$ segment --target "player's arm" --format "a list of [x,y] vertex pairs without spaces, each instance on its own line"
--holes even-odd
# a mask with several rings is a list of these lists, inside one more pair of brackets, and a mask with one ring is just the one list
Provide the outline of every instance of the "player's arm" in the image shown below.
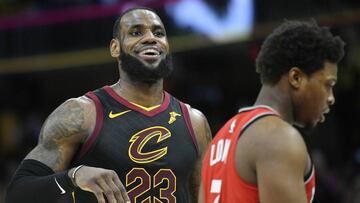
[[[70,195],[75,186],[88,191],[93,192],[101,203],[106,203],[102,193],[104,192],[111,203],[123,202],[124,199],[119,191],[122,186],[116,175],[113,171],[84,166],[77,171],[75,180],[70,178],[71,174],[74,169],[66,170],[76,151],[79,145],[93,130],[95,123],[96,113],[94,105],[92,101],[84,96],[76,99],[70,99],[58,107],[47,119],[44,124],[40,133],[38,144],[26,157],[16,171],[7,190],[6,199],[6,203],[19,203],[31,201],[35,203],[38,202],[55,202],[63,197],[63,195]],[[86,172],[89,176],[83,176]],[[110,182],[109,178],[113,179]]]
[[197,203],[204,203],[205,202],[204,195],[204,194],[202,182],[201,180],[200,183],[198,195],[198,199]]
[[267,119],[272,119],[271,126],[264,124],[260,126],[259,122],[256,138],[255,161],[256,175],[258,188],[259,190],[260,202],[265,203],[306,203],[307,201],[304,180],[304,176],[306,169],[308,156],[306,146],[299,132],[291,126],[277,118],[264,118]]
[[195,168],[193,172],[192,177],[190,188],[191,193],[194,195],[192,200],[193,202],[197,202],[200,182],[201,176],[201,164],[204,156],[206,152],[208,146],[212,138],[212,134],[208,122],[206,118],[199,110],[189,107],[189,113],[191,121],[194,131],[196,139],[198,146],[198,158],[195,164]]

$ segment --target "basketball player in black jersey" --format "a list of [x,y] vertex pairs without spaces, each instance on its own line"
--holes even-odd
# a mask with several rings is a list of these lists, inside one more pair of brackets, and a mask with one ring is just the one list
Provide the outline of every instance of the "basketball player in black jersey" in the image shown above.
[[117,59],[119,65],[120,79],[116,84],[104,87],[77,98],[70,99],[58,107],[47,119],[42,128],[38,144],[26,157],[17,170],[7,190],[6,203],[22,203],[26,202],[37,203],[65,202],[88,203],[155,202],[153,203],[167,202],[171,203],[194,202],[199,180],[199,163],[211,137],[211,133],[206,119],[202,113],[181,102],[163,90],[163,80],[171,71],[169,47],[164,26],[158,15],[152,10],[145,8],[135,8],[127,11],[116,21],[113,32],[114,36],[110,43],[111,56]]

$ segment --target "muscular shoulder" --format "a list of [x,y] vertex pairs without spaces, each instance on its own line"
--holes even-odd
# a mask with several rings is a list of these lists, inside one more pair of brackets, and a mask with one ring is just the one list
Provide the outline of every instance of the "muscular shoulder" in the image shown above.
[[207,147],[211,140],[212,136],[211,130],[209,126],[208,122],[206,118],[202,112],[188,105],[186,105],[188,109],[191,121],[199,148],[201,154],[203,154],[207,148]]
[[67,167],[81,142],[87,137],[92,130],[95,123],[95,106],[90,99],[84,97],[80,97],[67,100],[52,112],[45,121],[40,132],[38,145],[24,158],[27,159],[32,159],[40,161],[50,167],[55,171],[62,171]]
[[269,116],[262,119],[254,123],[250,130],[252,135],[252,141],[256,147],[254,151],[255,153],[255,159],[258,161],[266,161],[273,160],[274,162],[279,161],[281,162],[286,161],[290,163],[297,164],[300,166],[306,166],[307,160],[307,151],[305,143],[300,133],[292,126],[281,119],[277,117],[273,116]]
[[[81,142],[84,138],[92,129],[91,129],[94,124],[95,118],[95,107],[93,103],[88,97],[82,96],[83,97],[73,98],[66,101],[53,111],[46,120],[43,126],[40,134],[39,143],[43,143],[46,144],[45,140],[62,140],[72,142]],[[46,147],[47,145],[43,146]]]

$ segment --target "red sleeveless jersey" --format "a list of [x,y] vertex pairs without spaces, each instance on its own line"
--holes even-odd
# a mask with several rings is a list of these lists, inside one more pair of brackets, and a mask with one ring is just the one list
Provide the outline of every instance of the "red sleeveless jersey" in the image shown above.
[[[255,107],[244,108],[239,111],[239,113],[229,120],[216,135],[212,141],[203,160],[202,171],[202,180],[204,195],[204,199],[206,203],[259,203],[259,192],[257,186],[247,182],[238,175],[235,164],[235,155],[236,145],[239,138],[244,130],[259,118],[270,115],[279,115],[269,107],[265,106],[253,106]],[[305,178],[304,185],[305,185],[308,202],[311,203],[315,192],[315,171],[313,166],[312,169],[307,178]]]

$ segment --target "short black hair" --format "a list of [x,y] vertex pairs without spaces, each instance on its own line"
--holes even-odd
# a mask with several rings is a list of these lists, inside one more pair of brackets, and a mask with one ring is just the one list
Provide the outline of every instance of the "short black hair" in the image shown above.
[[281,76],[287,72],[293,67],[297,67],[299,68],[309,75],[324,67],[324,62],[327,61],[334,63],[338,63],[344,56],[344,50],[345,42],[338,36],[334,36],[328,27],[319,27],[315,20],[307,21],[294,21],[286,20],[266,38],[256,59],[256,70],[261,76],[262,83],[275,84],[280,80]]
[[116,20],[113,26],[113,38],[118,38],[119,36],[120,30],[120,26],[121,28],[120,24],[122,17],[128,13],[133,11],[136,10],[147,10],[152,12],[156,14],[157,16],[157,13],[153,9],[146,7],[135,7],[130,9],[129,9],[123,12]]

